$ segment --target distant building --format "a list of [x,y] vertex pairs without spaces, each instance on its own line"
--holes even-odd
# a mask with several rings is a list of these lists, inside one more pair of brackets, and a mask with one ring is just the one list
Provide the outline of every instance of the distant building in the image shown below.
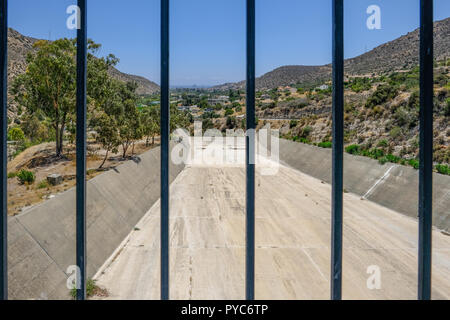
[[229,102],[229,97],[227,96],[218,96],[220,97],[212,98],[211,98],[207,100],[208,104],[212,105],[221,104],[225,104]]
[[192,113],[196,113],[200,111],[200,108],[196,105],[192,105],[194,106],[177,106],[178,110],[183,111],[188,111]]
[[324,84],[320,86],[315,89],[324,90],[328,90],[329,89],[329,85]]
[[190,107],[188,106],[178,106],[178,108],[177,106],[178,110],[183,111],[190,111]]

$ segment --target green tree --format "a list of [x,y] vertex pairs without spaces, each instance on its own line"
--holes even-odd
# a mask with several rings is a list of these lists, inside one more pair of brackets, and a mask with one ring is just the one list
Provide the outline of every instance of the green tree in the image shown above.
[[100,112],[100,113],[93,117],[91,123],[96,132],[96,141],[101,144],[106,151],[102,162],[98,168],[102,168],[106,161],[108,157],[109,152],[118,153],[118,148],[121,142],[119,133],[117,129],[117,123],[115,117],[109,115],[104,112]]
[[146,147],[147,145],[148,147],[150,138],[152,138],[152,145],[154,145],[154,140],[155,136],[159,134],[160,130],[160,115],[159,108],[153,107],[153,106],[145,109],[142,113],[142,125],[143,133],[146,138]]
[[136,106],[138,98],[135,92],[138,84],[129,82],[121,86],[119,95],[121,100],[122,110],[118,114],[118,124],[121,143],[122,145],[123,155],[124,159],[129,148],[132,145],[132,155],[134,152],[134,145],[135,141],[141,139],[143,135],[143,131],[140,114]]
[[[25,107],[29,115],[36,115],[45,117],[55,132],[56,150],[57,156],[62,156],[63,150],[63,139],[67,124],[74,117],[76,102],[76,39],[68,39],[64,38],[53,41],[40,40],[33,45],[37,50],[27,55],[27,72],[17,77],[13,83],[11,91],[16,102],[20,105]],[[88,101],[95,99],[102,93],[104,81],[108,78],[107,69],[118,61],[114,56],[110,55],[106,58],[98,58],[94,55],[101,46],[89,40],[88,45]]]
[[28,68],[26,73],[18,76],[13,83],[12,87],[12,91],[18,104],[26,107],[28,112],[32,114],[41,111],[49,118],[56,133],[56,154],[61,157],[63,149],[63,137],[67,119],[67,115],[74,112],[75,104],[76,68],[75,62],[76,48],[73,40],[65,39],[61,39],[53,42],[41,40],[36,42],[34,46],[38,49],[36,53],[30,54],[27,57]]

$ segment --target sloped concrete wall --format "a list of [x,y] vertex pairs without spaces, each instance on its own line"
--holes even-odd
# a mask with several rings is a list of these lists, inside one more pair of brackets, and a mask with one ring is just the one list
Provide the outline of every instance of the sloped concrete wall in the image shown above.
[[[418,171],[413,168],[389,163],[380,166],[378,161],[369,158],[344,154],[344,188],[349,192],[354,193],[379,204],[409,216],[417,218],[418,212]],[[286,140],[280,138],[280,161],[286,165],[326,182],[331,183],[332,155],[331,150]],[[442,230],[450,231],[450,176],[433,173],[433,225]],[[344,204],[344,215],[345,213],[345,202]]]
[[[76,220],[75,203],[75,189],[73,188],[9,220],[8,231],[9,299],[70,299],[69,291],[65,285],[68,277],[67,268],[71,265],[75,265],[75,224]],[[88,277],[92,277],[128,234],[140,219],[160,197],[160,148],[155,148],[141,155],[133,161],[129,161],[112,170],[98,176],[87,183],[87,267]],[[170,165],[170,181],[172,182],[183,169],[184,165]]]

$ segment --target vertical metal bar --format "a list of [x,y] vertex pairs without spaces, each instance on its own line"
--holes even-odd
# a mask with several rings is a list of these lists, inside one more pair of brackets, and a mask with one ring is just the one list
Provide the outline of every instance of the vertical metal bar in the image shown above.
[[255,104],[255,0],[247,0],[247,49],[246,104],[246,126],[247,130],[246,141],[246,300],[252,300],[255,298],[254,286],[255,286],[255,195]]
[[333,133],[332,168],[332,210],[331,265],[331,299],[339,301],[342,297],[342,247],[343,213],[343,138],[344,134],[343,123],[344,90],[343,81],[344,74],[343,23],[344,19],[343,0],[333,0],[333,64],[332,79],[333,77],[333,104],[332,109],[333,125],[332,129]]
[[77,90],[76,105],[77,109],[76,134],[76,262],[80,272],[79,281],[77,289],[77,300],[86,300],[86,92],[87,70],[87,9],[86,0],[78,0],[78,5],[80,12],[80,19],[77,32]]
[[433,66],[433,0],[420,0],[420,117],[420,143],[419,160],[420,164],[419,173],[419,248],[418,295],[419,300],[427,300],[431,299],[431,262],[432,258],[431,254],[432,248],[432,194],[433,146]]
[[0,99],[2,108],[0,117],[1,125],[0,141],[1,145],[1,156],[2,168],[0,172],[0,176],[2,187],[0,191],[0,195],[2,204],[0,222],[0,242],[0,257],[1,261],[0,268],[0,300],[7,300],[8,295],[7,274],[7,219],[7,146],[7,41],[8,32],[7,23],[7,0],[1,0],[0,6],[0,41],[1,45],[0,52],[0,80],[1,84],[0,95]]
[[161,175],[161,237],[161,300],[169,300],[169,145],[170,123],[169,79],[169,0],[161,0],[161,111],[160,115],[161,119]]

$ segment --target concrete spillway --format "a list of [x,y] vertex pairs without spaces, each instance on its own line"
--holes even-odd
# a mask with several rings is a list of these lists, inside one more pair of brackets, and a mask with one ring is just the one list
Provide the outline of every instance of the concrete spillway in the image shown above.
[[[257,163],[256,200],[256,298],[283,299],[329,298],[330,240],[331,154],[328,150],[280,139],[279,151],[281,167],[274,175],[262,174],[273,161],[262,158]],[[206,153],[206,161],[193,161],[189,163],[170,163],[171,205],[171,299],[244,299],[245,195],[244,145],[230,149],[236,152],[237,160],[221,164],[216,158],[220,153]],[[381,165],[370,159],[345,155],[344,172],[346,192],[344,196],[344,257],[343,280],[344,298],[365,299],[415,299],[417,289],[417,170],[390,164]],[[111,298],[159,299],[159,241],[160,149],[156,148],[89,181],[87,192],[87,255],[88,277],[96,276],[100,285],[107,288]],[[67,279],[71,276],[68,268],[75,263],[75,190],[71,189],[10,219],[8,223],[8,270],[10,299],[70,299]],[[433,232],[433,299],[448,299],[450,294],[450,238],[438,230],[450,230],[450,177],[434,174],[433,224],[437,227]],[[379,271],[381,288],[376,290],[368,272]],[[224,147],[216,145],[216,152]]]
[[[194,163],[186,166],[171,186],[170,230],[170,283],[171,299],[244,299],[245,251],[245,169],[238,165],[206,165],[202,163]],[[330,203],[331,185],[286,166],[281,166],[275,175],[261,175],[257,169],[256,191],[256,299],[329,299],[330,257]],[[350,193],[345,193],[344,201],[343,299],[417,299],[417,220]],[[111,299],[159,299],[160,245],[159,241],[160,209],[158,200],[96,275],[99,285],[108,289]],[[450,237],[434,229],[433,234],[433,299],[450,299]],[[371,276],[375,269],[379,277],[374,283]]]

